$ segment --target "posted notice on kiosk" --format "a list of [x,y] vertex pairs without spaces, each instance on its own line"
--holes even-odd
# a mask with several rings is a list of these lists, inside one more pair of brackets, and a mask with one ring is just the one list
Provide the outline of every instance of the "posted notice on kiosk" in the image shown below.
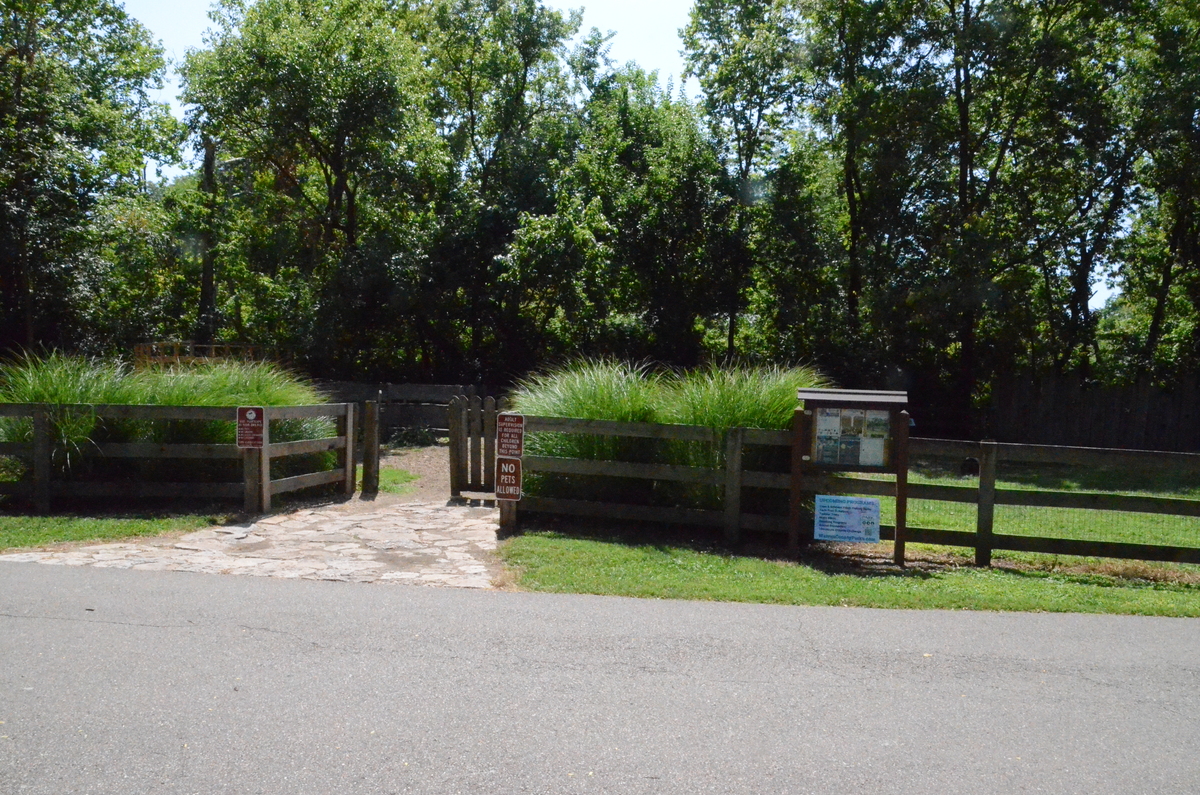
[[817,495],[815,505],[814,540],[859,543],[878,543],[880,539],[880,500],[871,498],[823,495]]

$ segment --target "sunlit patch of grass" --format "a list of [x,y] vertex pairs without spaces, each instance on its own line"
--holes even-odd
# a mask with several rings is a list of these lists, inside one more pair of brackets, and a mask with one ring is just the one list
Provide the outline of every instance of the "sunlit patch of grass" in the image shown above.
[[662,544],[646,545],[565,536],[551,532],[535,532],[511,539],[502,544],[501,555],[513,571],[516,584],[528,590],[641,597],[804,605],[838,605],[886,608],[1110,613],[1170,616],[1200,616],[1200,583],[1126,578],[1096,571],[1051,571],[1014,567],[982,569],[969,566],[945,565],[853,573],[823,568],[813,563],[763,559]]
[[109,541],[140,537],[150,537],[179,532],[189,532],[220,523],[224,518],[216,515],[192,514],[161,516],[124,516],[102,517],[46,516],[9,515],[0,514],[0,550],[47,546],[66,542]]
[[[381,467],[379,474],[379,493],[396,494],[404,494],[413,490],[412,484],[419,479],[419,476],[406,470],[392,467]],[[358,484],[358,490],[362,491],[362,474],[360,469]]]

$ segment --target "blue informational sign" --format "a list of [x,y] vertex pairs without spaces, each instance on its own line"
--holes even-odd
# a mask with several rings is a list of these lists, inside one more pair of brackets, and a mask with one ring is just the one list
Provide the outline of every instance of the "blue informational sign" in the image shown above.
[[874,498],[822,495],[817,495],[815,502],[815,516],[814,539],[820,541],[828,541],[858,543],[878,543],[880,539],[880,501]]

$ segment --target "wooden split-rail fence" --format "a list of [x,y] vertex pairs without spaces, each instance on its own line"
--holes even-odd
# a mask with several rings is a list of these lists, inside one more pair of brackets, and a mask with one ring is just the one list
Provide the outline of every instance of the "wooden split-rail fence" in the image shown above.
[[[53,418],[68,413],[91,416],[98,420],[195,421],[237,421],[237,407],[199,407],[177,406],[0,404],[0,417],[27,419],[33,424],[30,442],[0,442],[0,455],[19,457],[31,462],[32,477],[14,482],[0,482],[0,493],[30,498],[39,512],[49,512],[56,499],[114,497],[240,500],[248,513],[269,512],[274,496],[306,488],[337,483],[347,496],[354,492],[356,483],[356,411],[353,402],[303,406],[265,407],[263,448],[243,450],[232,444],[129,442],[85,443],[71,454],[109,460],[240,460],[241,479],[222,482],[194,481],[161,482],[150,480],[78,480],[56,477],[52,459],[56,447],[52,434]],[[336,422],[335,436],[277,442],[270,441],[271,421],[332,417]],[[332,450],[337,452],[336,468],[272,479],[271,460]],[[364,487],[378,476],[378,450],[377,411],[368,406],[365,417]]]
[[[989,566],[993,550],[1001,550],[1200,564],[1200,534],[1195,547],[1186,547],[1013,535],[995,532],[996,505],[1097,510],[1200,517],[1200,500],[1090,492],[996,488],[996,470],[999,463],[1048,464],[1144,471],[1194,472],[1200,480],[1200,454],[910,438],[909,458],[979,459],[979,485],[943,485],[908,483],[908,499],[975,504],[975,531],[907,527],[905,541],[974,548],[976,563]],[[662,505],[625,504],[576,498],[525,496],[517,503],[515,516],[540,513],[629,521],[644,521],[720,528],[727,543],[737,543],[743,531],[789,532],[788,516],[756,514],[742,510],[744,489],[787,491],[793,486],[791,472],[750,471],[742,466],[747,447],[792,447],[792,431],[735,428],[722,435],[704,427],[525,416],[526,434],[556,433],[700,442],[722,449],[723,468],[535,456],[527,454],[522,461],[525,473],[612,477],[699,484],[718,488],[723,495],[721,511]],[[451,415],[452,490],[494,491],[495,415],[504,408],[499,400],[461,400]],[[808,493],[895,496],[895,480],[832,475],[805,476],[799,485]],[[895,527],[883,526],[882,538],[894,539]]]

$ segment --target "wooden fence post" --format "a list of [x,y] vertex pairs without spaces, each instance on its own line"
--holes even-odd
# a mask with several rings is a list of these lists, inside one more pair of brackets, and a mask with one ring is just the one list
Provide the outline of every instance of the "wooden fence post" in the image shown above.
[[483,451],[482,471],[483,477],[483,490],[494,492],[495,488],[496,419],[497,408],[496,399],[490,396],[483,401],[482,433]]
[[497,500],[499,511],[499,533],[500,537],[508,537],[516,534],[518,523],[518,501],[514,500]]
[[789,501],[788,548],[789,554],[798,554],[801,543],[811,542],[813,537],[813,528],[804,508],[803,493],[798,484],[801,478],[812,470],[810,450],[808,446],[812,442],[814,417],[811,409],[803,409],[797,408],[794,413],[793,422],[791,460],[791,483]]
[[355,434],[356,428],[355,421],[356,403],[346,403],[345,408],[345,413],[339,420],[339,435],[344,435],[346,444],[342,451],[340,463],[343,469],[344,482],[343,487],[344,494],[349,497],[355,493],[357,474],[355,452]]
[[725,440],[724,529],[724,539],[726,544],[731,546],[739,542],[741,520],[742,454],[745,436],[745,428],[731,428],[726,434]]
[[363,472],[362,493],[367,494],[377,493],[379,486],[380,446],[380,407],[378,401],[366,401],[363,425]]
[[264,407],[263,428],[263,446],[258,452],[258,459],[259,513],[268,513],[271,509],[271,476],[270,463],[271,459],[270,448],[270,423],[272,411],[270,407]]
[[985,567],[990,566],[993,540],[996,471],[998,455],[998,446],[994,440],[986,440],[981,442],[978,504],[977,509],[977,532],[975,561],[977,566]]
[[260,456],[262,451],[252,448],[247,448],[242,450],[244,493],[243,511],[248,514],[256,514],[260,512],[261,487],[260,483],[261,471]]
[[470,469],[470,476],[468,488],[472,490],[481,490],[483,485],[482,466],[482,438],[483,434],[482,419],[482,399],[477,395],[469,398],[468,428]]
[[34,499],[36,512],[40,514],[48,514],[50,507],[51,454],[50,428],[47,411],[45,405],[39,405],[34,409],[32,418],[33,432]]
[[905,548],[907,537],[908,452],[908,445],[910,414],[906,411],[901,411],[894,415],[897,419],[893,439],[896,448],[894,454],[896,474],[894,556],[894,563],[902,568],[905,564]]
[[463,487],[465,460],[463,455],[464,441],[463,402],[466,398],[456,397],[451,399],[448,408],[450,487],[452,499],[461,498]]

